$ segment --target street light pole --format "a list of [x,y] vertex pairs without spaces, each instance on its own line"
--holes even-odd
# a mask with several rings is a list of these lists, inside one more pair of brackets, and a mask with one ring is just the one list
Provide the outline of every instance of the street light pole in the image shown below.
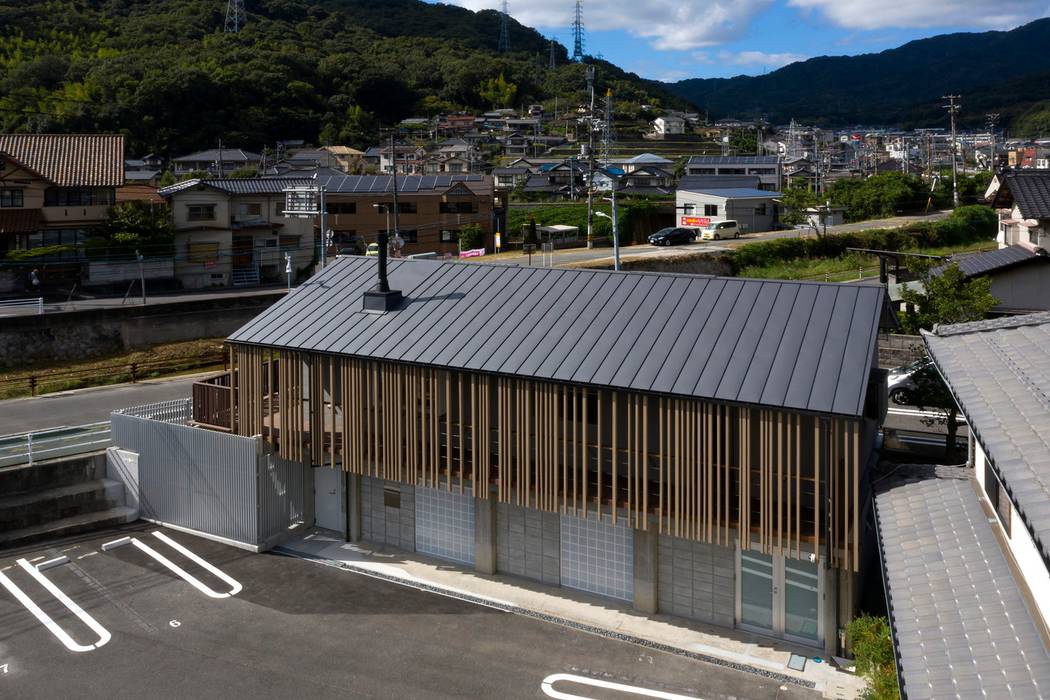
[[136,249],[136,258],[137,258],[140,276],[140,286],[141,290],[142,304],[146,306],[146,293],[144,280],[143,255]]

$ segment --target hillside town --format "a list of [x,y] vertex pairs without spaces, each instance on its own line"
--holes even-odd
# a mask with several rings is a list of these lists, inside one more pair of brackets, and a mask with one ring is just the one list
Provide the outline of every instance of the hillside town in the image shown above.
[[[1050,698],[1050,121],[984,86],[888,106],[885,122],[849,123],[829,61],[870,67],[896,50],[908,60],[952,38],[932,34],[877,54],[793,59],[771,73],[643,80],[586,51],[582,1],[573,5],[572,40],[563,46],[497,10],[407,0],[385,9],[232,1],[201,18],[111,7],[76,10],[96,24],[0,41],[0,697]],[[107,106],[94,104],[75,62],[129,59],[128,34],[162,17],[207,50],[225,41],[244,66],[286,59],[236,54],[271,42],[296,22],[315,80],[285,81],[300,109],[157,114],[122,93]],[[725,109],[733,85],[791,87],[801,70],[826,75],[827,110]],[[363,74],[393,45],[405,53],[402,84],[385,75],[348,76],[334,58],[351,34],[376,55],[360,55]],[[36,2],[1,12],[21,29],[41,20]],[[433,76],[415,75],[413,40],[432,52]],[[57,45],[92,47],[59,71]],[[171,89],[189,102],[205,72]],[[1050,30],[1050,19],[988,33]],[[492,28],[492,48],[462,27]]]

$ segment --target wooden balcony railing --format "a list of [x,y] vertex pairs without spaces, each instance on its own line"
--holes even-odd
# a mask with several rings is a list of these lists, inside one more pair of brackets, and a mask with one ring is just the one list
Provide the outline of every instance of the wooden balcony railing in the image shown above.
[[231,433],[233,429],[231,407],[231,372],[224,373],[199,382],[195,382],[192,386],[192,411],[193,421],[203,427]]

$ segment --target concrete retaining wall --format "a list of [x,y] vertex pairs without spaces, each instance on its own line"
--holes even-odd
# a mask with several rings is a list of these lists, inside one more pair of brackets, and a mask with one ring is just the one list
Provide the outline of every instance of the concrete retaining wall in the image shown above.
[[[414,488],[410,486],[368,477],[361,477],[361,523],[363,539],[373,542],[392,546],[410,552],[415,552],[415,511]],[[384,487],[399,491],[400,495],[400,507],[396,508],[384,505]]]
[[923,340],[920,336],[889,334],[880,334],[878,340],[879,366],[883,368],[893,368],[908,364],[922,357]]
[[116,354],[157,344],[213,337],[225,337],[263,311],[283,296],[283,292],[273,294],[85,311],[50,313],[42,315],[7,317],[0,326],[0,369],[19,366],[32,361],[74,360]]
[[520,576],[555,586],[560,584],[560,516],[556,513],[550,513],[499,503],[496,512],[497,552],[497,571]]
[[658,546],[659,573],[658,578],[658,608],[660,612],[730,627],[734,626],[735,608],[735,554],[732,548],[712,545],[661,535]]

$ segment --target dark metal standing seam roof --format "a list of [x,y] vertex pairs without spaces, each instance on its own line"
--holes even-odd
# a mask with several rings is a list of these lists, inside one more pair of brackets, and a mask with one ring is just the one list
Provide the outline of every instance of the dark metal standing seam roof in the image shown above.
[[[1050,262],[1050,258],[1045,254],[1021,244],[1016,244],[1001,249],[968,255],[961,255],[952,260],[968,278],[1007,268],[1034,260],[1042,262]],[[949,265],[942,265],[931,270],[931,274],[940,275]]]
[[758,165],[777,164],[781,162],[780,156],[771,155],[765,156],[691,156],[688,161],[688,165],[726,165],[737,164]]
[[1017,511],[1031,532],[1045,562],[1050,561],[1050,398],[1050,311],[988,321],[939,327],[934,334],[925,334],[924,338],[930,353],[991,462],[1000,475]]
[[969,478],[969,468],[903,465],[877,487],[876,511],[889,608],[902,680],[902,697],[912,700],[958,698],[1029,699],[1050,698],[1050,655]]
[[343,257],[230,336],[231,342],[320,352],[497,374],[853,416],[862,414],[885,292],[881,287],[664,274],[555,269],[414,260],[392,260],[389,284],[406,295],[400,309],[380,316],[362,311],[362,293],[375,283],[376,261],[368,258]]

